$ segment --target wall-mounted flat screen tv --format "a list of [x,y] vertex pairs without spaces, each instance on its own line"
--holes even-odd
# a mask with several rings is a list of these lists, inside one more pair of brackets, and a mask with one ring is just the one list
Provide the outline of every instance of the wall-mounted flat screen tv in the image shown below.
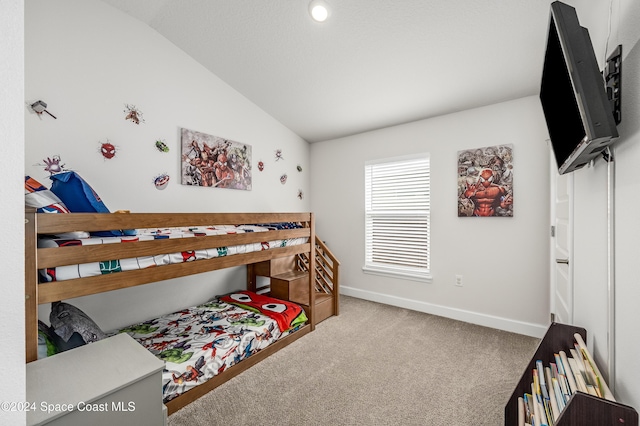
[[610,102],[607,97],[603,76],[599,70],[591,40],[587,29],[581,26],[575,9],[557,0],[551,4],[551,8],[541,85],[540,98],[551,142],[558,168],[560,174],[569,173],[586,165],[606,149],[618,136]]

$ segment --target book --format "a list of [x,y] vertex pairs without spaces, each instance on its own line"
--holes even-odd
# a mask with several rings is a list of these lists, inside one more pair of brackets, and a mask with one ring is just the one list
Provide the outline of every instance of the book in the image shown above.
[[545,416],[546,424],[549,426],[554,426],[553,414],[551,405],[550,400],[543,400],[544,416]]
[[546,384],[544,368],[543,364],[541,360],[537,360],[536,362],[536,366],[539,386],[541,391],[541,394],[545,401],[549,399],[549,395],[548,390]]
[[560,353],[554,353],[555,364],[557,369],[558,374],[564,375],[566,374],[565,372],[563,363]]
[[549,426],[546,420],[546,416],[544,407],[542,401],[542,397],[538,391],[537,384],[532,384],[532,390],[534,411],[534,415],[532,424],[534,424],[537,426]]
[[533,422],[532,417],[534,412],[532,395],[528,393],[525,393],[524,396],[525,421],[525,423],[532,424],[533,424]]
[[603,397],[608,400],[615,402],[615,398],[605,382],[602,378],[603,377],[599,370],[590,353],[587,348],[586,344],[579,333],[575,333],[574,336],[578,345],[581,349],[595,375]]
[[598,379],[589,362],[586,355],[584,350],[580,347],[577,342],[573,344],[575,348],[574,352],[574,357],[579,358],[580,364],[582,367],[581,372],[583,376],[584,380],[587,385],[589,392],[595,392],[595,394],[591,393],[592,394],[599,397],[602,397],[598,383]]
[[586,386],[587,390],[587,393],[593,396],[599,397],[599,395],[597,391],[596,390],[595,386],[591,384],[587,384]]
[[578,365],[578,362],[572,357],[568,357],[568,361],[572,371],[573,371],[573,377],[575,381],[577,390],[586,393],[588,393],[585,381]]
[[559,412],[563,412],[562,411],[566,405],[567,400],[569,399],[565,399],[565,397],[559,383],[558,379],[554,378],[552,378],[553,383],[553,387],[555,392]]
[[571,399],[573,394],[580,392],[615,401],[593,358],[587,349],[581,336],[576,334],[576,340],[570,348],[553,353],[551,359],[544,361],[539,359],[534,362],[531,371],[531,393],[526,392],[517,400],[518,426],[555,426]]
[[559,353],[565,373],[565,377],[568,383],[570,394],[576,393],[577,389],[577,385],[574,378],[574,374],[572,371],[567,358],[566,352],[560,351]]
[[560,411],[556,394],[556,392],[552,384],[553,383],[551,373],[551,367],[545,367],[545,374],[546,378],[545,380],[549,385],[548,390],[549,396],[549,400],[551,411],[551,419],[555,423],[559,415]]
[[559,376],[557,380],[557,382],[560,388],[562,395],[565,406],[571,396],[571,392],[570,392],[566,376]]
[[588,376],[587,376],[582,357],[575,348],[570,349],[571,357],[572,361],[570,361],[575,377],[577,383],[580,391],[588,393],[587,385],[591,384]]

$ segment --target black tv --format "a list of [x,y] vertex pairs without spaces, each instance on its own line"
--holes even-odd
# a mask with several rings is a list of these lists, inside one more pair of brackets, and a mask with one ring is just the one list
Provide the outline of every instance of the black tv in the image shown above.
[[618,138],[618,134],[611,106],[607,96],[603,77],[599,70],[596,58],[588,30],[580,25],[575,8],[555,0],[550,7],[550,17],[540,92],[540,98],[559,173],[565,174],[583,167],[596,157]]

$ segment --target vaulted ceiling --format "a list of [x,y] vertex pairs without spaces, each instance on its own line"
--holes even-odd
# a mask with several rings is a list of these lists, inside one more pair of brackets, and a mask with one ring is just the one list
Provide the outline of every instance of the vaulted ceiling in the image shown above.
[[321,141],[531,95],[538,94],[551,0],[325,0],[331,9],[329,19],[323,23],[313,21],[308,12],[308,0],[103,0],[148,25],[280,122],[309,142]]

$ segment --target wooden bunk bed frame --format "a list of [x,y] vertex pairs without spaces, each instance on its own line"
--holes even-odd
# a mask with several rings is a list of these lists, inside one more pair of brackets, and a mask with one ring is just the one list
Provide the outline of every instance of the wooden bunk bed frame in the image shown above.
[[[81,213],[58,214],[36,213],[34,209],[27,208],[25,212],[25,270],[26,362],[37,360],[38,305],[67,299],[110,291],[215,270],[267,261],[272,259],[306,253],[309,260],[309,302],[306,309],[309,321],[297,331],[277,341],[202,384],[166,403],[169,415],[315,329],[316,321],[314,312],[315,300],[315,223],[313,213],[133,213],[129,214]],[[303,228],[268,231],[268,241],[303,237],[308,239],[307,243],[254,252],[143,269],[56,282],[38,283],[38,269],[116,259],[132,258],[201,249],[263,242],[266,236],[264,232],[257,232],[135,242],[50,248],[37,248],[38,235],[57,234],[76,231],[94,231],[222,225],[262,224],[294,221],[302,224]],[[252,284],[248,276],[248,286]]]

